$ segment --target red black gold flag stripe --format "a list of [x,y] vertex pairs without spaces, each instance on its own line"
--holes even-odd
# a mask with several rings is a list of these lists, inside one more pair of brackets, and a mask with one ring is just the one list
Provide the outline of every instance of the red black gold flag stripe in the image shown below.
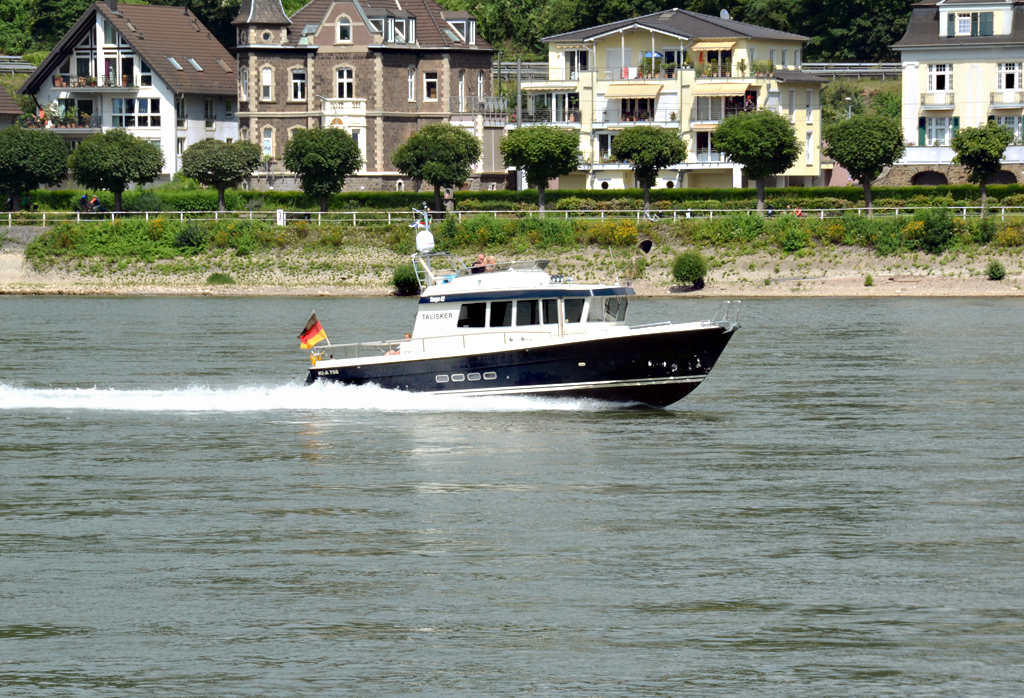
[[314,347],[317,343],[326,339],[326,334],[319,320],[314,312],[299,337],[300,341],[300,348],[306,349]]

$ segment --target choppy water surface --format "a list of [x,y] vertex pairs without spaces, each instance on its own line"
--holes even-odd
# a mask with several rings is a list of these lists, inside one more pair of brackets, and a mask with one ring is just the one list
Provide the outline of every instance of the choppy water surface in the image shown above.
[[[518,695],[627,696],[1017,696],[1024,693],[1024,361],[1024,304],[1018,300],[792,300],[745,302],[742,327],[705,384],[670,411],[632,411],[598,403],[507,398],[441,399],[362,388],[301,386],[306,360],[295,339],[313,305],[334,341],[398,337],[408,328],[415,306],[397,299],[109,299],[0,297],[0,694],[25,696]],[[631,308],[633,322],[711,317],[714,300],[638,300]]]

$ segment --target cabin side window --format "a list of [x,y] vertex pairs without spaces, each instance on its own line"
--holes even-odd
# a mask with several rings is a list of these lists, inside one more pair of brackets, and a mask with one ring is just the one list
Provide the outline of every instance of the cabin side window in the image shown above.
[[491,302],[491,316],[490,327],[508,327],[512,325],[512,313],[513,301]]
[[624,322],[625,316],[628,303],[628,299],[624,297],[612,297],[604,300],[605,307],[604,312],[606,321],[611,322]]
[[543,324],[558,324],[558,299],[547,299],[542,301],[543,315]]
[[585,302],[583,298],[568,298],[563,300],[564,306],[565,323],[577,323],[581,322]]
[[540,321],[539,310],[539,302],[536,300],[519,300],[516,305],[516,326],[525,326],[538,325]]
[[590,298],[588,305],[587,323],[591,323],[602,322],[606,320],[605,316],[604,307],[605,301],[599,298]]
[[487,303],[469,303],[461,306],[457,327],[481,328],[485,327],[486,309]]

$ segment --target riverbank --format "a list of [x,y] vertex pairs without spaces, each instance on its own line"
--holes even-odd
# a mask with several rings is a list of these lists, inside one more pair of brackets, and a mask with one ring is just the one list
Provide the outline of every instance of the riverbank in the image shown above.
[[[979,248],[971,252],[949,251],[936,256],[915,251],[881,258],[868,249],[838,246],[824,246],[794,255],[772,254],[764,251],[740,256],[727,249],[704,249],[712,264],[705,288],[698,292],[678,285],[671,279],[670,266],[677,249],[656,249],[649,257],[596,247],[539,256],[551,259],[550,269],[584,283],[630,281],[639,296],[691,295],[701,297],[889,296],[954,297],[991,296],[1024,296],[1024,254],[1018,249]],[[349,247],[330,252],[281,251],[239,255],[228,251],[150,262],[113,262],[101,259],[74,259],[37,272],[25,258],[24,248],[30,234],[8,236],[0,250],[0,294],[52,295],[382,296],[392,294],[391,273],[406,257],[384,248]],[[1006,278],[998,282],[987,279],[986,268],[990,261],[999,260],[1006,269]],[[211,274],[228,275],[234,283],[208,283]],[[869,286],[864,282],[869,275],[873,283]]]

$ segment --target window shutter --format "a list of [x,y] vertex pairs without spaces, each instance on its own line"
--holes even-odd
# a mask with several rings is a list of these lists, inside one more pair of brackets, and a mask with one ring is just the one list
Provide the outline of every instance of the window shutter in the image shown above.
[[926,146],[926,117],[919,117],[918,122],[918,146]]
[[978,13],[971,13],[971,37],[978,36]]
[[947,37],[955,37],[955,13],[949,12],[947,15]]
[[954,116],[952,119],[952,134],[950,135],[954,135],[959,131],[960,127],[960,117]]
[[984,12],[980,14],[980,36],[993,36],[993,12]]

